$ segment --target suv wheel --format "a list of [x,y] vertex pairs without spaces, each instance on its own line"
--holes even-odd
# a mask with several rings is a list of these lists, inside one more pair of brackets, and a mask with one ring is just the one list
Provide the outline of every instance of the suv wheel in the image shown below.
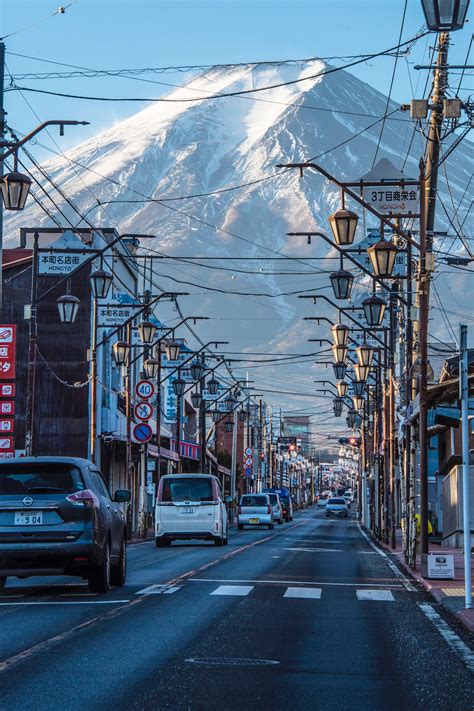
[[244,525],[242,524],[238,524],[238,530],[241,531],[244,529]]
[[118,564],[111,569],[110,579],[112,585],[117,586],[121,586],[125,584],[126,577],[127,555],[125,536],[124,535]]
[[155,540],[155,544],[157,548],[166,547],[171,545],[171,539],[161,538],[156,538]]
[[91,592],[104,593],[109,592],[111,583],[110,578],[111,574],[110,555],[110,550],[108,540],[104,547],[102,563],[91,570],[88,577],[89,587]]
[[1,578],[0,576],[0,589],[4,587],[6,583],[7,578],[2,576]]

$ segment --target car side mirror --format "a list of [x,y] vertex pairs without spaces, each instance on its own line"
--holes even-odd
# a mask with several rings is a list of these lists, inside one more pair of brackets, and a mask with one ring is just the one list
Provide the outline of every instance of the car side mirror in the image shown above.
[[116,502],[127,502],[131,499],[131,494],[130,490],[124,489],[119,489],[115,491],[114,498],[113,500]]

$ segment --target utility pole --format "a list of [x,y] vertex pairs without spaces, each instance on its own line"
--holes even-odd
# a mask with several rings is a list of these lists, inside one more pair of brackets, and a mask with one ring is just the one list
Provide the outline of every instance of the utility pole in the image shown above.
[[460,325],[460,359],[459,366],[461,413],[462,457],[462,482],[463,504],[463,537],[465,584],[465,608],[469,610],[472,606],[471,548],[470,494],[469,468],[469,422],[468,413],[469,409],[468,376],[467,325]]
[[[198,426],[200,445],[200,469],[201,473],[206,473],[206,403],[203,398],[205,386],[205,377],[203,376],[199,382],[199,393],[201,397],[200,404],[198,410]],[[203,353],[201,358],[203,365],[205,364],[205,356]]]

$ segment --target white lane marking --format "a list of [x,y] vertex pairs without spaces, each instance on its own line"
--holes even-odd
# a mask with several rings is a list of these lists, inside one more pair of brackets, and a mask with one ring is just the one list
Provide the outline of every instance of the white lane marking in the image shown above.
[[474,672],[474,653],[470,649],[450,627],[445,621],[434,609],[431,604],[423,603],[418,603],[419,607],[426,616],[433,624],[448,644],[467,666],[470,671]]
[[381,601],[388,601],[392,602],[394,599],[392,592],[389,590],[383,590],[367,589],[361,590],[357,589],[356,593],[358,600]]
[[395,564],[388,556],[384,551],[377,547],[361,527],[359,522],[357,522],[358,529],[361,534],[366,540],[373,549],[375,551],[382,557],[386,560],[385,561],[390,569],[394,574],[402,583],[404,585],[405,589],[411,592],[415,592],[418,590],[416,588],[410,581],[399,569]]
[[288,587],[283,597],[286,598],[296,598],[317,599],[321,599],[322,589],[320,588],[306,588]]
[[84,592],[79,592],[75,593],[69,592],[71,593],[62,593],[58,596],[63,597],[94,597],[98,595],[100,593]]
[[220,579],[198,578],[189,578],[189,582],[236,583],[245,583],[260,584],[264,585],[268,584],[285,585],[292,584],[290,585],[312,586],[316,585],[321,586],[363,587],[378,588],[400,589],[402,585],[396,582],[388,584],[374,582],[368,583],[348,583],[336,582],[314,581],[276,580],[270,580],[262,579],[258,580],[234,579]]
[[271,557],[273,558],[278,558],[282,557],[278,555],[274,555],[274,556]]
[[245,585],[221,585],[209,594],[211,595],[228,596],[246,596],[253,590],[253,586]]
[[129,599],[122,599],[120,600],[98,600],[90,601],[92,600],[62,601],[48,601],[26,602],[0,602],[0,606],[33,606],[56,605],[64,606],[69,605],[88,605],[111,604],[117,604],[126,603],[130,601]]
[[342,552],[342,550],[338,549],[315,548],[289,547],[287,548],[282,549],[285,550],[292,551],[313,552],[327,552],[331,553],[338,552]]
[[178,586],[170,586],[166,584],[152,584],[140,590],[135,593],[137,595],[165,594],[171,594],[175,592],[181,588]]

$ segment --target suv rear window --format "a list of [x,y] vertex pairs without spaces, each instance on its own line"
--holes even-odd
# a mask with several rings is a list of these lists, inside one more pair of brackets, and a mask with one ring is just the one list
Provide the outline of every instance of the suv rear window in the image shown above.
[[187,478],[165,479],[163,481],[162,502],[169,502],[196,501],[205,502],[214,500],[213,496],[212,481],[210,478],[204,477],[202,479],[195,477]]
[[16,464],[0,466],[0,495],[17,495],[22,496],[36,494],[69,494],[86,488],[79,468],[69,464],[53,463],[40,463],[36,464]]
[[258,495],[252,496],[247,495],[242,497],[241,506],[247,506],[251,507],[260,506],[268,506],[268,501],[267,496]]
[[328,504],[337,505],[344,505],[346,504],[346,500],[343,498],[331,498],[333,499],[329,499]]

